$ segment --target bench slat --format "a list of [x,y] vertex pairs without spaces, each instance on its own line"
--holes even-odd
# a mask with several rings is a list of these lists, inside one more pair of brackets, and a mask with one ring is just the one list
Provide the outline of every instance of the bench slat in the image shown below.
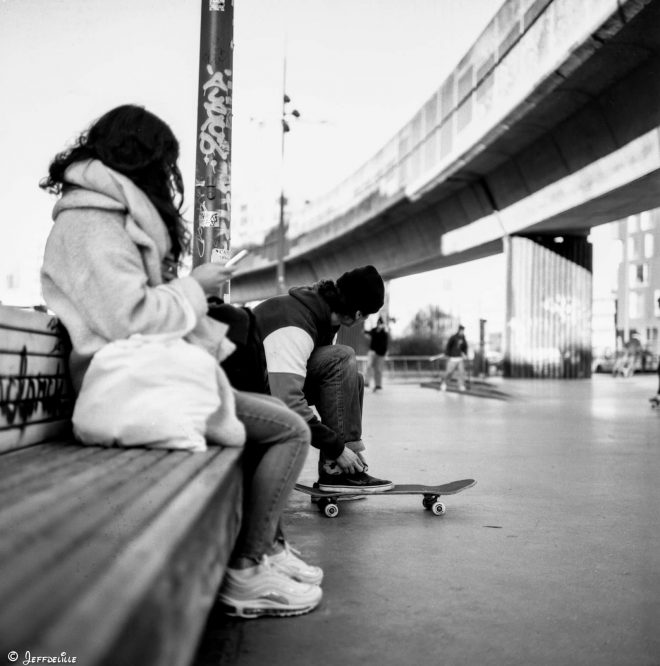
[[0,329],[16,329],[57,335],[57,318],[52,315],[28,309],[24,309],[7,306],[0,306]]
[[[165,461],[168,452],[142,449],[124,450],[98,448],[97,455],[72,473],[65,484],[53,484],[47,477],[41,490],[23,498],[17,505],[2,507],[0,514],[0,531],[12,536],[0,541],[0,563],[20,556],[20,564],[12,564],[13,580],[0,580],[0,594],[10,594],[35,573],[51,566],[53,559],[65,556],[67,552],[102,528],[105,521],[111,521],[116,511],[145,490],[154,475],[163,474],[172,463]],[[29,548],[25,547],[24,532],[29,536]],[[150,477],[146,480],[142,475],[146,473]]]
[[[31,375],[35,375],[48,377],[57,376],[55,377],[65,376],[65,356],[60,355],[56,356],[41,356],[31,355],[28,360],[28,369]],[[21,374],[25,366],[25,362],[21,354],[13,353],[4,353],[0,350],[0,376],[16,376]]]
[[16,456],[16,452],[9,452],[3,456],[0,468],[0,506],[7,506],[12,503],[11,494],[29,495],[43,487],[43,476],[49,476],[61,469],[67,470],[69,465],[75,462],[93,457],[96,452],[94,447],[84,446],[62,442],[58,444],[57,455],[53,455],[52,445],[36,445],[27,449],[25,453],[32,453],[28,456]]
[[28,354],[36,356],[61,358],[66,354],[66,350],[60,338],[50,333],[43,333],[27,332],[20,330],[4,328],[0,328],[0,351],[4,355],[10,356],[22,353],[24,349],[28,349]]
[[[87,506],[100,491],[113,482],[113,473],[118,470],[120,475],[124,473],[121,467],[129,466],[134,459],[145,453],[140,449],[125,451],[120,449],[93,447],[97,449],[92,456],[70,461],[67,465],[60,465],[49,472],[47,476],[47,486],[44,486],[44,475],[34,480],[30,485],[29,492],[8,492],[2,498],[3,502],[0,511],[0,532],[11,529],[13,534],[0,544],[0,558],[5,547],[11,547],[17,553],[16,545],[22,533],[47,532],[57,528],[58,520],[71,520],[70,512],[80,505]],[[151,464],[151,457],[143,457],[146,464]]]
[[[102,579],[118,554],[130,552],[134,542],[141,542],[140,557],[147,561],[155,557],[158,561],[163,556],[161,549],[171,542],[172,530],[190,529],[190,516],[183,512],[176,521],[166,520],[167,528],[160,539],[150,538],[142,541],[150,529],[150,522],[156,517],[156,522],[162,524],[170,503],[179,504],[182,497],[190,493],[197,495],[216,491],[205,472],[206,467],[216,471],[207,474],[241,478],[239,474],[227,474],[227,465],[235,462],[241,450],[212,450],[206,453],[171,452],[162,460],[136,473],[135,477],[111,491],[100,494],[93,506],[80,505],[77,512],[68,512],[69,522],[59,523],[55,533],[44,535],[20,558],[20,566],[13,562],[11,584],[2,579],[0,597],[9,601],[0,608],[0,627],[15,626],[10,633],[16,645],[22,645],[36,653],[34,642],[38,627],[47,626],[59,617],[68,615],[72,601],[80,595],[88,595],[88,602],[96,605],[95,625],[106,625],[108,618],[104,616],[103,622],[98,622],[98,608],[113,610],[108,605],[98,605],[98,594],[86,589],[88,582]],[[123,616],[121,596],[134,593],[134,580],[125,587],[110,584],[113,594],[119,595],[114,611]],[[144,562],[133,562],[132,578],[148,575]],[[48,539],[58,541],[60,546],[53,542],[50,552],[45,554]],[[76,549],[64,555],[74,543]],[[201,475],[199,481],[190,482],[197,475]],[[75,635],[85,636],[85,632],[75,632]],[[71,648],[68,654],[77,654]]]
[[[105,666],[120,664],[139,664],[143,666],[185,666],[192,659],[207,616],[213,603],[240,526],[242,477],[236,468],[241,449],[223,449],[170,504],[104,571],[98,585],[81,596],[43,637],[43,652],[47,653],[75,635],[87,637],[82,646],[75,648],[81,656],[80,663],[90,663],[97,659]],[[98,622],[98,608],[106,609],[102,623]]]
[[[71,596],[87,577],[94,578],[95,572],[144,527],[146,523],[206,462],[208,455],[215,452],[193,454],[180,452],[146,451],[155,455],[152,462],[143,456],[138,457],[105,475],[98,484],[105,484],[108,476],[115,482],[108,487],[97,488],[88,485],[86,475],[78,484],[75,476],[64,487],[73,505],[66,513],[53,520],[31,543],[30,548],[21,551],[20,563],[11,566],[14,573],[12,581],[0,581],[0,598],[20,597],[16,604],[25,609],[32,607],[34,615],[41,615],[43,624],[48,621],[59,596]],[[60,501],[58,496],[61,486],[57,485],[40,496],[43,509]],[[41,579],[38,587],[30,586],[29,582],[38,573]],[[127,468],[132,464],[137,469],[130,475]],[[75,483],[78,492],[68,494]],[[13,529],[19,530],[21,525],[15,524]]]

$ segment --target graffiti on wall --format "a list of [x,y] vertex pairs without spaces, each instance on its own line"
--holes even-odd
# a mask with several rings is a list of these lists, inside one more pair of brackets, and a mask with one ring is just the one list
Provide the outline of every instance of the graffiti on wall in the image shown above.
[[25,345],[20,353],[20,361],[18,373],[13,375],[0,376],[0,414],[6,421],[7,425],[20,425],[27,424],[32,416],[39,412],[52,417],[68,415],[71,407],[71,402],[67,395],[67,382],[59,362],[52,374],[45,375],[40,373],[31,374],[28,365],[29,353]]

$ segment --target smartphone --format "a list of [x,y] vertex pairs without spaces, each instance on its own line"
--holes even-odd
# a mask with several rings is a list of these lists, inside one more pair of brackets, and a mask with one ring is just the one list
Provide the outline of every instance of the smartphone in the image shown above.
[[226,267],[230,267],[236,264],[246,257],[249,252],[247,249],[243,249],[236,254],[227,261],[224,265]]

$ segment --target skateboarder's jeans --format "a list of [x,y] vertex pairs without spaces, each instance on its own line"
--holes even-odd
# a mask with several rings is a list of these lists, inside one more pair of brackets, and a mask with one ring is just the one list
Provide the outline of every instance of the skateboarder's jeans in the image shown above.
[[234,550],[232,558],[246,557],[259,562],[262,555],[267,554],[276,540],[284,540],[281,524],[281,514],[301,470],[309,448],[310,432],[304,420],[278,399],[271,396],[235,391],[237,417],[245,426],[247,438],[242,459],[244,482],[243,515],[241,529]]
[[[354,350],[346,345],[321,346],[314,350],[307,363],[307,374],[304,390],[308,404],[315,406],[323,423],[338,434],[341,442],[356,453],[366,449],[362,440],[362,411],[364,388],[364,379],[357,369],[357,362]],[[325,460],[321,454],[319,462],[319,468]]]

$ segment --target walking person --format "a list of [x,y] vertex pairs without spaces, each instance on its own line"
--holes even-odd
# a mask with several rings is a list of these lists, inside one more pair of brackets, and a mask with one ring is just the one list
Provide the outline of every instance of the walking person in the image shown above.
[[459,325],[457,332],[450,336],[445,349],[445,354],[447,358],[447,364],[445,373],[441,381],[440,390],[446,390],[448,381],[456,372],[459,391],[465,391],[465,360],[467,357],[468,347],[464,332],[466,327]]
[[311,444],[320,450],[318,486],[322,490],[347,493],[356,491],[371,492],[390,489],[394,483],[368,475],[362,436],[362,416],[364,377],[358,372],[355,352],[351,347],[332,343],[340,326],[353,327],[369,314],[374,314],[382,308],[384,300],[384,286],[382,278],[374,266],[362,266],[346,272],[335,281],[322,280],[312,285],[293,288],[286,294],[270,298],[255,307],[254,314],[265,354],[270,392],[281,399],[307,422],[312,432]]
[[370,349],[369,347],[367,373],[365,381],[366,385],[370,386],[372,375],[374,380],[374,386],[373,391],[376,392],[382,389],[382,380],[386,354],[388,349],[389,335],[385,327],[382,317],[378,317],[376,326],[365,333],[369,338]]
[[656,395],[655,395],[649,399],[652,404],[652,406],[656,407],[660,406],[660,359],[656,370],[658,377],[658,389]]
[[[244,447],[243,459],[245,487],[242,525],[219,596],[231,614],[252,617],[263,615],[297,615],[311,611],[321,601],[322,570],[301,560],[285,540],[280,517],[302,467],[310,439],[309,430],[302,419],[273,397],[233,392],[218,363],[227,355],[226,328],[207,317],[207,297],[217,294],[231,272],[210,262],[193,269],[188,277],[178,277],[178,267],[188,249],[189,235],[181,215],[184,187],[178,166],[179,144],[167,123],[141,107],[125,104],[106,113],[81,134],[73,147],[55,156],[40,187],[60,196],[53,210],[54,223],[46,245],[41,275],[44,298],[66,328],[72,340],[70,367],[76,393],[85,394],[85,383],[96,356],[113,344],[189,331],[184,340],[210,357],[209,372],[217,377],[224,413],[211,413],[203,433],[209,442]],[[145,416],[142,431],[148,434],[155,424]],[[190,387],[179,383],[174,386],[183,395]],[[128,393],[122,401],[129,407],[135,396]],[[158,444],[167,449],[169,441]]]

